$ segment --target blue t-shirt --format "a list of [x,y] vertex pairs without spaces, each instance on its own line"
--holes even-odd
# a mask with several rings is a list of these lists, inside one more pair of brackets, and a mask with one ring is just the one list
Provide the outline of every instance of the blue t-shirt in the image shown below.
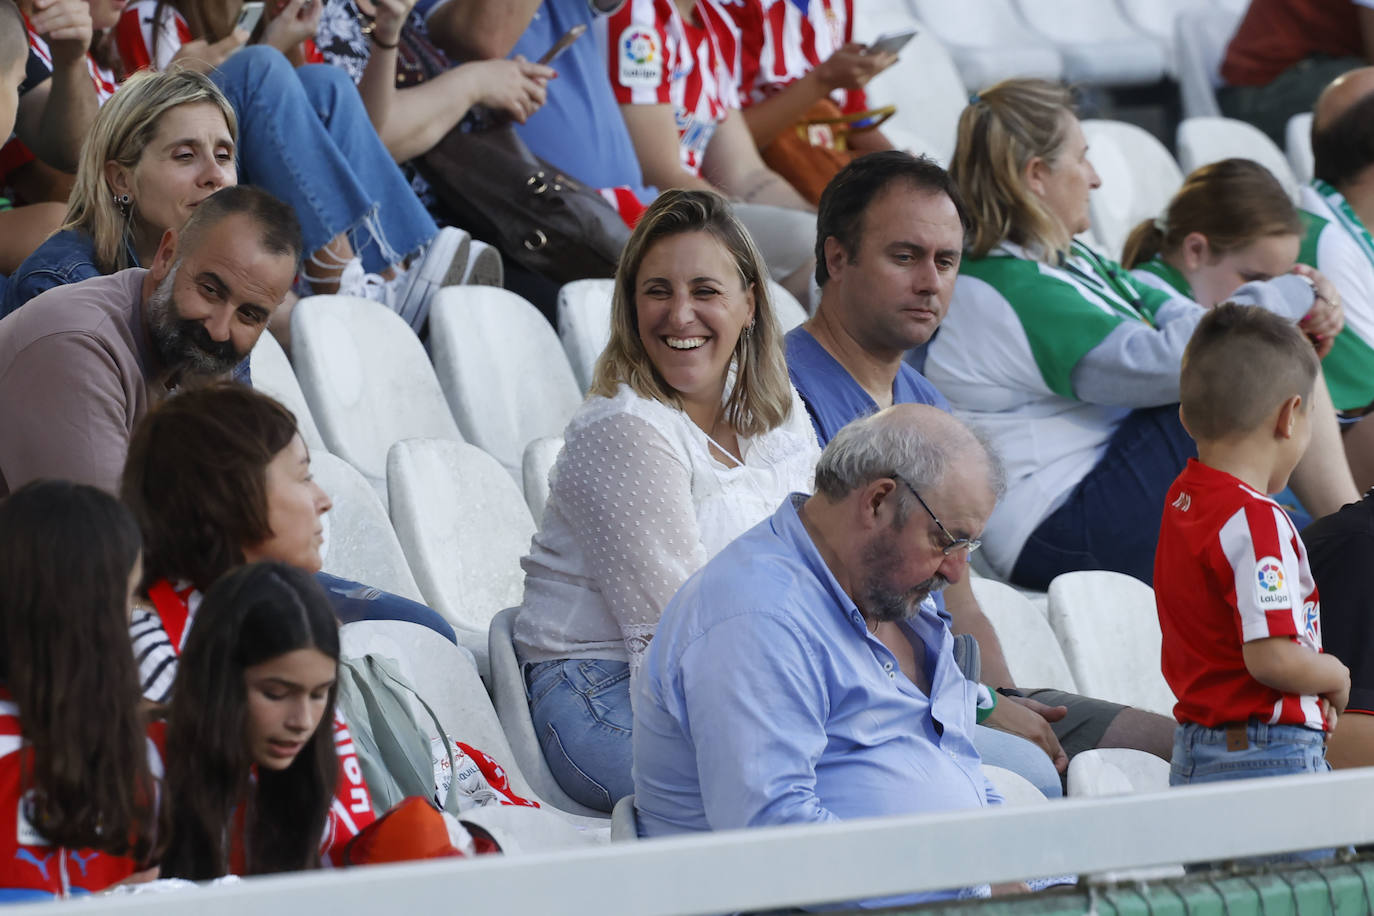
[[[791,381],[803,400],[822,448],[844,426],[855,419],[876,411],[878,405],[841,364],[832,356],[801,326],[785,335],[786,360]],[[908,364],[902,363],[893,385],[893,403],[926,403],[950,413],[951,408],[944,396],[923,376]],[[946,621],[950,620],[942,594],[936,593],[934,597],[938,612]]]
[[[876,411],[878,406],[846,369],[817,342],[804,328],[798,327],[786,335],[786,360],[791,380],[805,404],[822,447],[844,426],[853,420]],[[893,403],[917,403],[935,406],[948,412],[952,409],[945,397],[923,376],[910,365],[902,363],[893,385]]]
[[538,61],[567,31],[582,23],[588,32],[574,42],[552,64],[559,76],[549,84],[546,104],[523,125],[515,124],[515,130],[533,152],[594,189],[629,186],[646,205],[657,196],[657,191],[645,186],[639,160],[615,98],[607,72],[603,30],[595,29],[595,20],[603,14],[595,7],[612,5],[600,0],[544,0],[511,54]]

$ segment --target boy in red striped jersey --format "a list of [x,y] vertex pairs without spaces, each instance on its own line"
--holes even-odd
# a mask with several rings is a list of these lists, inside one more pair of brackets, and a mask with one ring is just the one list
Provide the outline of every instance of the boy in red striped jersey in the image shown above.
[[1319,600],[1304,545],[1286,512],[1266,495],[1282,490],[1309,441],[1309,404],[1320,363],[1311,345],[1290,321],[1262,309],[1225,303],[1208,313],[1197,326],[1182,361],[1180,417],[1199,450],[1168,492],[1155,562],[1156,601],[1161,625],[1163,673],[1179,700],[1173,712],[1178,719],[1170,780],[1172,785],[1326,770],[1325,737],[1346,705],[1350,687],[1349,670],[1334,656],[1322,653]]

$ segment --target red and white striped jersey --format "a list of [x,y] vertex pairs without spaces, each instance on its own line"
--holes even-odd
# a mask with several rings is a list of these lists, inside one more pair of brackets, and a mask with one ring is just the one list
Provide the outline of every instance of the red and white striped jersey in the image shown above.
[[194,38],[184,18],[171,5],[164,5],[159,22],[155,22],[157,0],[135,0],[122,13],[115,28],[115,40],[126,75],[148,67],[159,72],[166,68],[181,46]]
[[[96,90],[98,101],[101,105],[112,96],[119,86],[114,73],[107,68],[100,66],[91,55],[87,54],[87,68]],[[50,74],[53,68],[51,53],[47,44],[29,25],[26,17],[25,22],[28,35],[31,59],[35,57]]]
[[[115,40],[126,75],[145,68],[161,71],[165,69],[182,46],[195,38],[183,17],[170,5],[164,4],[159,23],[154,21],[157,10],[157,0],[134,0],[124,10],[115,28]],[[306,63],[321,63],[325,61],[312,39],[306,39],[302,44],[302,52]]]
[[1322,730],[1324,723],[1317,696],[1285,694],[1257,681],[1245,667],[1243,643],[1266,638],[1283,636],[1316,653],[1322,652],[1319,597],[1302,539],[1281,506],[1231,475],[1192,459],[1168,491],[1155,561],[1154,586],[1162,636],[1162,672],[1179,701],[1173,710],[1177,720],[1211,727],[1244,722],[1253,717],[1270,724],[1292,724]]
[[[47,44],[33,29],[25,16],[24,20],[29,44],[29,50],[25,86],[31,88],[42,80],[50,77],[53,68],[51,52]],[[35,157],[25,144],[16,137],[11,139],[0,136],[0,188],[3,188],[10,173],[33,161]],[[92,55],[86,54],[87,68],[96,92],[98,103],[102,105],[112,96],[118,87],[115,74],[107,68],[100,66]]]
[[672,0],[629,0],[605,21],[609,77],[619,104],[672,104],[679,137],[681,165],[692,174],[699,174],[704,155],[716,128],[732,108],[738,108],[739,35],[731,17],[723,9],[721,0],[697,0],[696,10],[700,25],[683,20]]
[[[737,0],[728,8],[740,32],[740,81],[741,104],[745,107],[764,98],[803,76],[852,40],[854,0]],[[863,90],[848,91],[841,89],[830,96],[845,112],[860,112],[869,107]]]

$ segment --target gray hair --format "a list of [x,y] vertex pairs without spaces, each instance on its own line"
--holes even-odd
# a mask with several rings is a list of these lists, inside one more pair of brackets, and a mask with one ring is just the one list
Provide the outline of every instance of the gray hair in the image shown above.
[[981,456],[986,466],[989,486],[999,499],[1006,487],[1005,470],[1001,459],[984,435],[932,406],[913,416],[912,405],[902,405],[876,412],[852,421],[838,432],[824,449],[815,471],[815,491],[832,500],[839,500],[875,480],[897,474],[918,491],[937,490],[949,469],[955,462],[973,455]]

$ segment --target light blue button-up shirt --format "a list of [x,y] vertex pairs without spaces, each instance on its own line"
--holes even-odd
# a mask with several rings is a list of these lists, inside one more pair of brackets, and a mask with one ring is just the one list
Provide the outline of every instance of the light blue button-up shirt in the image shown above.
[[[794,493],[773,515],[730,544],[683,585],[663,613],[636,683],[633,740],[635,794],[641,829],[645,836],[977,808],[1002,801],[984,776],[971,737],[975,722],[976,686],[958,670],[952,654],[953,637],[928,600],[917,616],[901,624],[932,682],[929,698],[900,671],[897,658],[874,636],[813,545],[797,511],[806,496]],[[904,903],[959,895],[953,892],[902,898]]]

